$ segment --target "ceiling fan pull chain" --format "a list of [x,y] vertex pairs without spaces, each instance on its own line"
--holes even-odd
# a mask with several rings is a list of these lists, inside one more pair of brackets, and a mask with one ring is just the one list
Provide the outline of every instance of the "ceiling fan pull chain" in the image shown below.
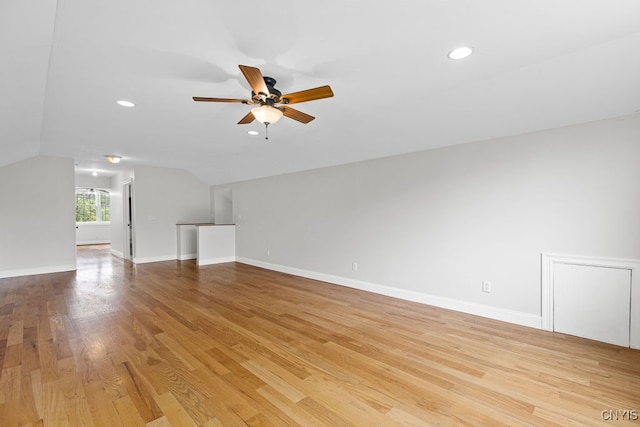
[[265,122],[265,140],[266,140],[270,139],[268,137],[268,128],[269,122]]

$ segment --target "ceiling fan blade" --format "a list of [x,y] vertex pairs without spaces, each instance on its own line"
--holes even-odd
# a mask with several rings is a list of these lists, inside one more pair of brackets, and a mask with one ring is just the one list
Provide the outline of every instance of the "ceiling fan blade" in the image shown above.
[[334,95],[329,85],[319,87],[315,88],[292,93],[283,95],[281,97],[282,100],[288,100],[288,102],[284,101],[283,104],[291,104],[304,102],[326,98],[335,96]]
[[250,110],[249,113],[240,120],[237,124],[248,124],[254,121],[255,119],[255,118],[252,112]]
[[257,68],[243,65],[239,65],[239,67],[252,89],[255,94],[263,93],[268,96],[270,94],[261,71]]
[[287,106],[283,106],[279,107],[283,112],[284,116],[293,119],[302,123],[306,124],[315,119],[316,118],[312,116]]
[[249,101],[250,100],[242,99],[220,98],[197,97],[196,97],[193,97],[193,100],[197,102],[214,102],[243,103],[248,103]]

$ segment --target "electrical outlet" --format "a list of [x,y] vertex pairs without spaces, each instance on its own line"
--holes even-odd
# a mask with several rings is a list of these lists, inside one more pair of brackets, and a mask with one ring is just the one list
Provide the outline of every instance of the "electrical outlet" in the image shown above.
[[354,271],[358,271],[358,263],[356,262],[352,262],[352,270]]
[[487,281],[482,281],[482,291],[486,293],[491,293],[492,291],[491,282]]

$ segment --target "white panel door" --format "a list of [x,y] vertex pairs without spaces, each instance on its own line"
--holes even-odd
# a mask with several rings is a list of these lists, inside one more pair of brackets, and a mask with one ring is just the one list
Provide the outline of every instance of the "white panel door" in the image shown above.
[[553,279],[554,331],[596,340],[626,347],[630,346],[630,335],[631,269],[602,267],[557,263],[554,269]]

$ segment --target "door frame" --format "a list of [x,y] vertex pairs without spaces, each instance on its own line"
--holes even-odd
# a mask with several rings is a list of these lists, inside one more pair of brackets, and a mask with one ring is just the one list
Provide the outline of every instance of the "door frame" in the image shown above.
[[135,253],[134,212],[134,196],[133,179],[129,179],[123,182],[123,231],[124,235],[123,240],[123,258],[132,261],[134,257]]
[[595,267],[627,269],[631,271],[630,332],[630,347],[636,349],[640,349],[640,261],[638,260],[605,258],[579,255],[567,255],[546,253],[542,253],[541,256],[542,263],[541,268],[541,322],[542,330],[553,331],[554,319],[553,307],[554,289],[553,279],[554,277],[554,269],[556,264],[566,264]]

